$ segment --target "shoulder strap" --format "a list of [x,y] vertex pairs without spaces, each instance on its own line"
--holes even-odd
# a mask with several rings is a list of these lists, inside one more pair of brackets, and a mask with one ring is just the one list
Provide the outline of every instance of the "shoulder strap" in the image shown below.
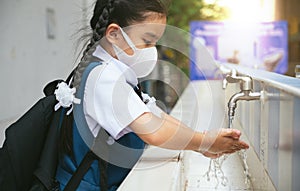
[[[99,166],[103,167],[102,171],[100,172],[106,172],[106,170],[107,162],[98,157],[98,156],[91,151],[89,151],[85,156],[81,162],[79,166],[67,184],[64,191],[74,191],[79,185],[82,179],[90,167],[94,160],[99,160]],[[85,70],[82,76],[81,83],[79,88],[76,94],[76,97],[82,100],[80,104],[76,105],[74,105],[73,115],[76,123],[79,124],[86,122],[84,115],[82,102],[83,102],[84,89],[89,73],[97,66],[101,65],[103,63],[99,62],[91,62]],[[93,141],[92,140],[94,139],[89,129],[85,129],[83,128],[87,125],[77,125],[75,126],[80,127],[78,130],[83,137],[83,140],[89,140],[92,142],[88,143],[86,142],[87,145],[91,145]],[[101,182],[100,180],[101,191],[106,191],[107,189],[107,175],[102,173],[101,174]]]
[[73,112],[74,120],[78,129],[78,131],[80,135],[86,144],[90,149],[94,143],[94,137],[89,128],[85,118],[83,106],[84,91],[86,83],[88,77],[90,72],[96,67],[103,64],[100,62],[92,62],[87,66],[82,75],[81,81],[78,90],[76,90],[76,98],[80,99],[81,100],[80,104],[74,104],[73,107]]
[[[76,170],[67,184],[64,190],[65,191],[72,191],[76,190],[80,183],[82,179],[90,167],[94,160],[96,160],[99,158],[91,151],[89,151],[84,157],[79,166]],[[102,189],[100,190],[102,191]]]

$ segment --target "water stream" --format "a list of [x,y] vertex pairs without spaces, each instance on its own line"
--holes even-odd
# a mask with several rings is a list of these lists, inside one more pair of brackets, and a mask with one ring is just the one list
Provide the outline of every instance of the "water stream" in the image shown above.
[[[204,175],[207,179],[208,182],[209,180],[210,182],[211,178],[215,178],[217,182],[215,188],[219,188],[218,187],[220,184],[225,187],[229,185],[228,184],[229,180],[228,179],[223,171],[222,166],[224,162],[230,155],[224,155],[220,157],[215,159],[210,159],[210,161],[209,166],[207,171]],[[238,151],[238,153],[241,158],[243,165],[245,180],[245,184],[247,189],[251,188],[251,176],[249,172],[249,168],[247,162],[247,155],[246,150],[240,150],[242,151]],[[229,128],[232,128],[233,116],[229,116]]]
[[204,175],[207,179],[208,182],[209,180],[210,182],[211,178],[215,178],[215,179],[217,182],[215,186],[215,188],[218,188],[219,184],[221,183],[222,186],[226,187],[228,183],[228,179],[225,175],[222,169],[223,162],[227,159],[228,156],[226,155],[224,155],[216,159],[210,159],[210,161],[209,166],[207,171]]

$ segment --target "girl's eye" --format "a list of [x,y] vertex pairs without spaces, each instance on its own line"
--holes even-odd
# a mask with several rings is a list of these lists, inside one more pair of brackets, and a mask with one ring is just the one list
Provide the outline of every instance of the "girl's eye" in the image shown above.
[[153,45],[155,44],[153,43],[151,43],[153,42],[145,39],[143,39],[145,44],[148,46]]

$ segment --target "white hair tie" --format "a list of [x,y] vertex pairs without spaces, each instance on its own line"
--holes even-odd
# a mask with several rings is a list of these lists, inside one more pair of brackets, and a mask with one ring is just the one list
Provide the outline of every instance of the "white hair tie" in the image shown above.
[[62,82],[57,85],[57,88],[54,93],[57,101],[59,102],[55,105],[54,110],[56,111],[61,107],[67,108],[71,106],[70,110],[68,110],[67,115],[68,115],[72,112],[73,108],[73,103],[78,104],[80,104],[81,100],[75,97],[74,95],[76,91],[76,89],[75,88],[71,88],[64,82]]

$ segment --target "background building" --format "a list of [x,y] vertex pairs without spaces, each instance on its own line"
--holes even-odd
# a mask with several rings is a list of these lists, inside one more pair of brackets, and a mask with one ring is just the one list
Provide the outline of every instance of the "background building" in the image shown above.
[[300,64],[300,14],[299,10],[300,6],[300,1],[296,0],[276,0],[275,13],[275,19],[278,20],[287,20],[289,25],[289,68],[286,74],[290,76],[294,76],[295,74],[294,73],[295,65]]
[[43,87],[50,81],[57,78],[65,78],[74,66],[81,46],[77,44],[77,40],[82,33],[79,33],[80,28],[87,24],[88,15],[86,13],[91,7],[93,1],[83,0],[2,0],[0,2],[0,51],[0,85],[1,89],[0,98],[0,142],[1,146],[4,136],[4,129],[29,108],[43,95]]

